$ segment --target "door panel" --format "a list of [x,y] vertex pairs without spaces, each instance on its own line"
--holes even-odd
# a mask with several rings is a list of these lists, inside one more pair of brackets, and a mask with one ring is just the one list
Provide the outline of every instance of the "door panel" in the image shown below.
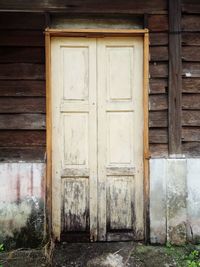
[[97,128],[96,107],[96,39],[88,40],[84,38],[53,38],[52,43],[52,95],[53,103],[52,107],[53,125],[52,137],[53,145],[53,179],[52,183],[53,199],[52,203],[53,209],[53,230],[56,237],[60,240],[60,233],[70,235],[70,233],[79,232],[85,232],[86,235],[91,234],[91,239],[96,241],[97,235],[97,141],[96,143],[97,136],[96,132]]
[[[143,75],[142,66],[143,50],[141,38],[103,38],[97,40],[98,68],[98,180],[99,200],[98,204],[99,240],[128,240],[133,238],[137,238],[137,233],[143,234],[143,204],[142,183],[143,179],[142,175],[143,163],[143,136],[142,79]],[[138,206],[136,208],[136,201]]]
[[52,38],[51,50],[52,72],[52,128],[53,156],[52,178],[53,234],[60,240],[60,234],[68,236],[75,233],[90,235],[90,240],[94,241],[143,239],[143,117],[142,94],[143,88],[142,84],[143,74],[143,46],[142,39],[138,37],[114,38],[61,38]]

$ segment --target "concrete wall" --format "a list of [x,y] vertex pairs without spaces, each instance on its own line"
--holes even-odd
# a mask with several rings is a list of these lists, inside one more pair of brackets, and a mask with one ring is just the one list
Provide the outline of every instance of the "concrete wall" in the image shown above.
[[167,241],[173,244],[183,244],[188,241],[196,243],[200,241],[200,159],[152,159],[150,162],[150,237],[151,243],[159,243],[163,244]]
[[[168,241],[174,244],[182,244],[187,241],[196,242],[200,242],[200,159],[150,159],[150,237],[151,243],[164,243]],[[44,241],[44,208],[45,190],[44,186],[45,168],[45,163],[0,163],[0,243],[4,243],[7,248],[26,247],[39,247]]]
[[19,247],[37,247],[41,245],[44,240],[44,191],[45,163],[0,163],[0,243],[3,243],[7,249]]

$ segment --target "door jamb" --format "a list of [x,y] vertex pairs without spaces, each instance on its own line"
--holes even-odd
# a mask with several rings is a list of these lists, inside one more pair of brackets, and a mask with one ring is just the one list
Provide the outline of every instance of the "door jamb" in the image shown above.
[[45,44],[46,66],[46,135],[46,161],[47,161],[45,182],[46,188],[46,221],[45,226],[46,234],[48,238],[54,238],[52,231],[52,131],[51,96],[51,37],[57,36],[58,37],[104,37],[121,36],[128,37],[143,36],[143,105],[143,115],[144,119],[143,132],[143,170],[144,176],[143,180],[144,202],[144,237],[146,242],[149,242],[149,231],[150,227],[149,216],[149,200],[150,202],[149,193],[149,160],[150,156],[149,147],[149,107],[149,97],[148,93],[149,89],[149,33],[148,29],[102,29],[52,29],[46,28],[45,33]]

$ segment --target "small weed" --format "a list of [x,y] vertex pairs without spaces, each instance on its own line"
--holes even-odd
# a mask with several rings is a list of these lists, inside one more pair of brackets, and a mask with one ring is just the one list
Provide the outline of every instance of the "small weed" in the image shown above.
[[[0,244],[0,252],[3,252],[5,249],[3,244],[1,242]],[[0,267],[1,267],[1,266],[0,265]]]
[[185,258],[187,265],[187,267],[200,267],[200,255],[199,251],[195,250],[191,251],[189,255]]

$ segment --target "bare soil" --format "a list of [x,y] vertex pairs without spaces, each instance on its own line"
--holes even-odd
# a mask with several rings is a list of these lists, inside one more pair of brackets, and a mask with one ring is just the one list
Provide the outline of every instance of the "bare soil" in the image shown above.
[[175,267],[173,266],[182,267],[188,267],[187,258],[191,251],[194,250],[194,246],[172,247],[174,246],[147,246],[139,243],[127,242],[113,242],[111,243],[62,243],[56,245],[52,255],[52,261],[50,265],[46,259],[42,250],[18,250],[0,253],[0,267],[47,267],[51,266],[56,267]]

